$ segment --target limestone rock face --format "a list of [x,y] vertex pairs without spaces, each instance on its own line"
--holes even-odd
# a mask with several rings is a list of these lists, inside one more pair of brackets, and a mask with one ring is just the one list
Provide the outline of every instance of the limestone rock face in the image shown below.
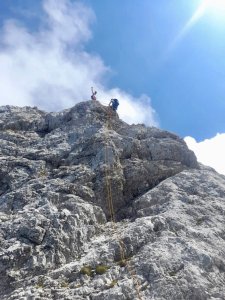
[[81,102],[72,108],[58,113],[47,113],[31,107],[20,108],[9,106],[0,107],[0,288],[1,292],[0,299],[87,299],[91,300],[124,299],[224,299],[225,267],[225,177],[208,168],[198,164],[194,155],[187,147],[184,141],[174,134],[155,128],[142,125],[129,125],[120,120],[117,114],[96,101]]

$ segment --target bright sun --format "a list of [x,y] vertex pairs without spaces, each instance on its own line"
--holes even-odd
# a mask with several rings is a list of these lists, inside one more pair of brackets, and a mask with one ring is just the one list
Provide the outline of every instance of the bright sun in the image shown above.
[[207,15],[207,17],[211,16],[214,21],[216,21],[216,23],[221,24],[222,19],[224,23],[225,17],[225,0],[202,0],[200,4],[191,17],[183,27],[177,35],[171,44],[169,50],[170,51],[176,47],[176,46],[184,37],[199,20],[205,15]]
[[218,11],[216,12],[221,12],[222,10],[225,11],[225,0],[203,0],[203,2],[201,4],[199,9],[204,10],[204,11],[209,10],[209,9],[214,11],[214,12]]
[[224,19],[225,7],[225,0],[203,0],[197,9],[192,17],[189,21],[186,26],[191,27],[205,14],[212,14],[217,17],[216,18],[220,16],[221,15]]

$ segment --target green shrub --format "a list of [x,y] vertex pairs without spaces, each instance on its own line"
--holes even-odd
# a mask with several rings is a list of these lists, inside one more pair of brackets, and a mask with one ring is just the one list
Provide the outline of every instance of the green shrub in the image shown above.
[[84,275],[93,276],[94,271],[93,270],[91,266],[83,266],[80,271],[80,273]]
[[97,266],[96,266],[95,270],[96,274],[101,275],[105,273],[105,271],[106,273],[109,268],[108,266],[104,265],[99,265]]
[[116,279],[112,280],[112,281],[109,285],[108,287],[109,289],[114,287],[118,282],[118,280],[114,280]]

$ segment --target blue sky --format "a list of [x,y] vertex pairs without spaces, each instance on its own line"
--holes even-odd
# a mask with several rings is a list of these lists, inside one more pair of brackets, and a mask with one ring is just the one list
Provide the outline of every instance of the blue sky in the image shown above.
[[97,21],[94,27],[94,38],[89,45],[90,51],[98,52],[107,64],[114,67],[115,73],[110,83],[121,87],[136,95],[146,93],[151,97],[153,106],[159,115],[160,123],[162,127],[175,132],[182,136],[191,135],[199,140],[211,137],[216,133],[225,131],[224,115],[225,111],[225,55],[225,20],[220,27],[216,20],[206,14],[196,23],[171,52],[167,53],[172,42],[195,11],[201,1],[163,0],[154,1],[126,0],[102,1],[90,0],[86,3],[92,6],[97,16]]
[[[221,6],[222,0],[212,0],[217,4],[212,5],[210,0],[106,0],[44,0],[40,1],[20,0],[0,1],[0,82],[0,105],[10,104],[15,105],[36,105],[46,110],[57,110],[69,107],[80,101],[90,99],[90,86],[97,88],[99,101],[105,104],[113,97],[118,97],[120,101],[119,115],[129,123],[143,122],[171,131],[186,139],[195,152],[208,153],[207,157],[214,157],[225,148],[225,119],[225,6]],[[207,158],[202,162],[214,166]],[[208,143],[213,144],[213,151],[211,146],[207,147]],[[225,163],[221,172],[225,171]]]

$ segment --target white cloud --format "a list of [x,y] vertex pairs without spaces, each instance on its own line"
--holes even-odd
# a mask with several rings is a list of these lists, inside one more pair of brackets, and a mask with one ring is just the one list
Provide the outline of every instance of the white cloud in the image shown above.
[[199,142],[197,142],[194,138],[189,136],[184,139],[190,149],[194,151],[199,162],[200,162],[208,166],[212,167],[218,172],[225,175],[225,157],[224,153],[225,147],[225,133],[220,134],[219,132],[215,137]]
[[104,104],[108,103],[111,98],[116,97],[120,100],[119,113],[122,118],[129,123],[136,122],[145,123],[149,125],[157,125],[156,114],[150,103],[150,98],[143,94],[138,99],[116,87],[108,90],[104,83],[105,79],[110,73],[110,68],[105,65],[100,56],[88,53],[85,49],[85,45],[92,36],[91,25],[95,18],[94,12],[88,7],[83,5],[79,2],[68,0],[42,0],[44,13],[41,19],[42,21],[38,31],[32,32],[22,24],[15,20],[8,20],[4,25],[1,31],[0,48],[0,105],[15,105],[22,106],[26,105],[37,106],[46,110],[58,110],[70,107],[79,102],[90,99],[90,87],[93,85],[98,92],[98,99]]

